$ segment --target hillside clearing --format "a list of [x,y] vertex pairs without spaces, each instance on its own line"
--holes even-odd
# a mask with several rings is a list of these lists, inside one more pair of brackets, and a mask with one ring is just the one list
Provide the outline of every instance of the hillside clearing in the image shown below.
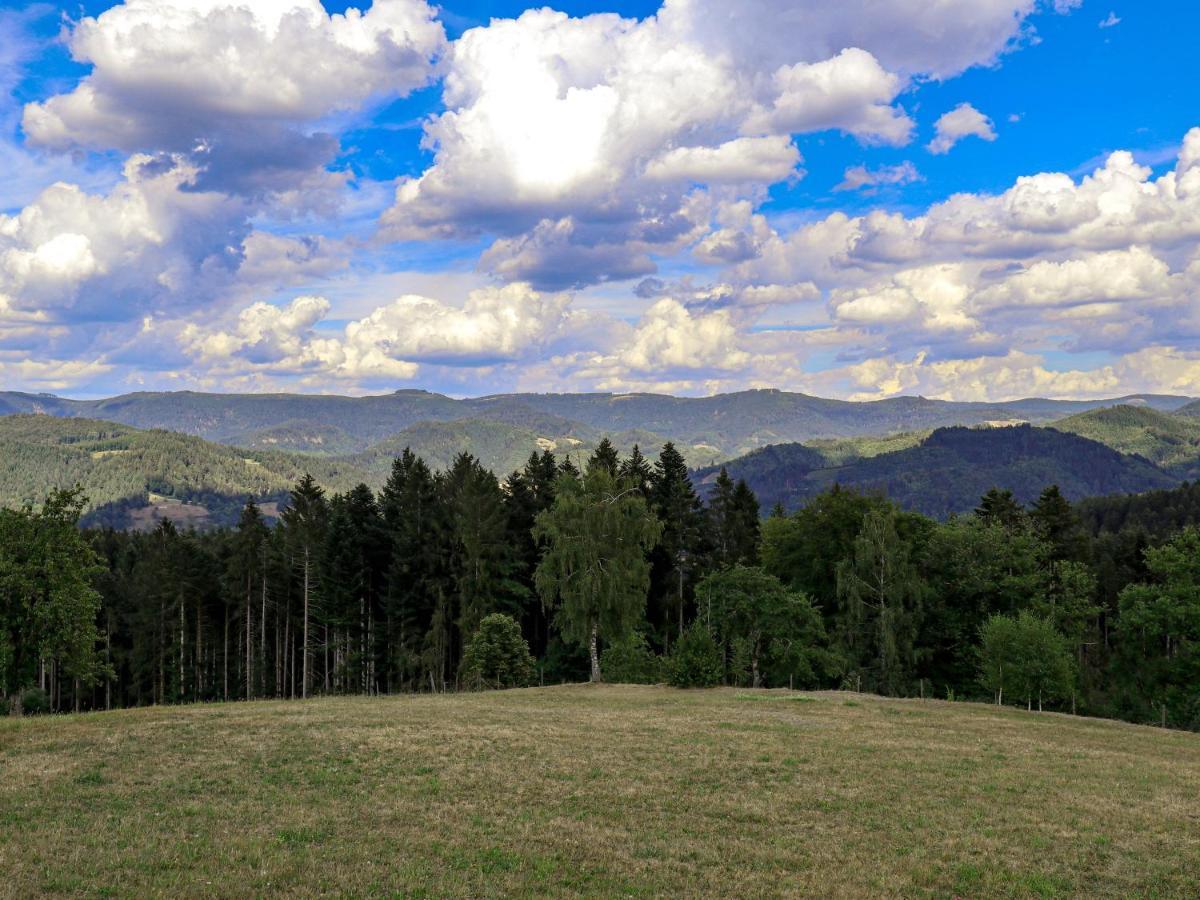
[[375,697],[168,707],[0,722],[0,894],[230,895],[300,893],[490,896],[509,894],[671,895],[1197,896],[1200,885],[1200,736],[1082,718],[936,701],[896,701],[861,695],[723,689],[695,692],[625,686],[572,686],[472,695]]

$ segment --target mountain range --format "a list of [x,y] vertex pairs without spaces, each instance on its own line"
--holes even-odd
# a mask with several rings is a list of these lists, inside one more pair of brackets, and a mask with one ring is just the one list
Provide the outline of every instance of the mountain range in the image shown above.
[[331,491],[343,490],[360,481],[379,488],[395,456],[409,446],[436,469],[445,469],[461,451],[473,454],[501,476],[522,465],[530,453],[548,449],[581,463],[605,435],[625,454],[637,443],[651,457],[667,439],[677,443],[702,486],[714,478],[720,464],[749,483],[767,509],[778,502],[791,509],[835,483],[886,492],[904,506],[939,517],[968,510],[992,486],[1010,488],[1025,502],[1054,482],[1072,499],[1108,493],[1134,493],[1173,486],[1200,473],[1200,404],[1182,396],[1140,395],[1104,401],[1021,400],[1004,403],[960,403],[909,397],[856,404],[767,389],[702,398],[681,398],[649,394],[518,394],[460,400],[420,390],[362,398],[285,394],[136,393],[103,400],[71,400],[49,395],[0,393],[0,505],[34,502],[51,487],[81,483],[93,501],[93,520],[128,528],[164,515],[200,525],[229,521],[246,495],[272,503],[306,470]]
[[1193,398],[1163,395],[1135,395],[1109,400],[1076,401],[1033,398],[1000,403],[954,402],[907,396],[868,402],[834,400],[776,390],[754,390],[692,399],[654,394],[510,394],[461,399],[419,390],[401,390],[390,394],[360,397],[298,394],[215,394],[188,392],[135,393],[99,400],[70,400],[47,394],[0,392],[0,413],[32,413],[109,421],[141,428],[163,428],[234,446],[336,455],[362,451],[418,423],[475,420],[506,424],[534,432],[542,438],[594,441],[605,434],[640,431],[716,457],[732,458],[766,445],[822,439],[880,435],[958,425],[1029,422],[1035,424],[1118,404],[1169,412],[1187,406]]

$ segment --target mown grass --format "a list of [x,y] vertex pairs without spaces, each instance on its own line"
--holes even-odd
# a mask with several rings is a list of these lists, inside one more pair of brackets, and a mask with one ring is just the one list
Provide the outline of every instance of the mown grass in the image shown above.
[[572,686],[474,695],[328,699],[148,709],[0,722],[0,893],[7,895],[171,896],[304,894],[425,896],[576,895],[609,896],[1200,896],[1200,736],[1101,721],[945,702],[893,701],[858,695],[727,690],[684,692],[658,688]]

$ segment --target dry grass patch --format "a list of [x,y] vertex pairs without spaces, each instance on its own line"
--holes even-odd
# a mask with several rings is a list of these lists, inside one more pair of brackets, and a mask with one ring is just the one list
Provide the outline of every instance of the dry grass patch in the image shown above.
[[0,893],[141,896],[305,894],[435,896],[564,895],[889,896],[1200,896],[1200,736],[1093,720],[945,702],[893,701],[847,694],[577,686],[473,695],[327,699],[146,709],[0,723]]

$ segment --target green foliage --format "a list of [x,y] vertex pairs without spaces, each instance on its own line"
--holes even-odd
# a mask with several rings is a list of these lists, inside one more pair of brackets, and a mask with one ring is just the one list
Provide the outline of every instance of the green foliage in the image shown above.
[[891,508],[870,510],[864,518],[851,555],[839,565],[837,572],[839,610],[838,637],[851,664],[868,675],[868,683],[884,694],[895,695],[907,691],[916,672],[920,620],[927,587],[913,562],[911,546],[901,538],[897,528],[897,514]]
[[546,605],[557,608],[556,621],[565,639],[589,645],[592,662],[592,680],[600,680],[598,639],[617,640],[630,632],[641,617],[649,581],[649,567],[645,557],[663,531],[634,485],[613,475],[603,466],[592,467],[581,480],[568,473],[558,479],[554,504],[536,518],[534,537],[545,542],[546,549],[535,575],[537,589]]
[[1165,545],[1145,551],[1149,582],[1127,586],[1120,594],[1119,630],[1122,650],[1120,665],[1144,705],[1135,712],[1149,719],[1155,706],[1170,722],[1193,728],[1200,727],[1200,530],[1188,527]]
[[738,565],[706,576],[697,587],[698,619],[709,625],[721,644],[727,648],[731,673],[745,675],[751,686],[781,686],[790,683],[805,686],[812,685],[823,672],[826,656],[823,650],[824,630],[820,614],[803,594],[789,590],[776,578],[760,569]]
[[719,685],[723,680],[725,673],[724,659],[720,649],[706,625],[698,619],[687,629],[675,644],[667,663],[668,684],[680,688],[704,688]]
[[980,631],[980,681],[996,698],[997,703],[1003,703],[1005,697],[1025,700],[1027,706],[1037,705],[1040,711],[1044,702],[1059,700],[1070,696],[1074,688],[1075,669],[1067,642],[1050,621],[1028,612],[1022,612],[1017,617],[994,615],[985,622]]
[[666,671],[664,659],[653,652],[647,642],[645,635],[639,632],[635,632],[606,646],[601,655],[601,667],[606,680],[613,683],[644,684],[656,684],[664,681]]
[[461,681],[468,688],[499,688],[522,687],[532,684],[535,678],[535,663],[518,623],[509,616],[501,613],[494,613],[481,618],[477,629],[468,641],[462,660]]
[[86,501],[79,489],[52,492],[40,508],[0,509],[0,696],[10,696],[10,713],[20,715],[23,692],[32,685],[39,657],[60,667],[63,675],[89,686],[107,674],[95,648],[101,636],[96,626],[102,600],[93,583],[101,570],[98,558],[76,527]]

